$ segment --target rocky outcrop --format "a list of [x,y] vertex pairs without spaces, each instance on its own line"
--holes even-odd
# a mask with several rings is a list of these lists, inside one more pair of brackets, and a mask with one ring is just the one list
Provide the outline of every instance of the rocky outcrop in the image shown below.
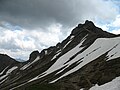
[[34,51],[30,54],[29,59],[30,62],[36,59],[37,57],[38,55],[39,57],[39,51]]
[[0,54],[0,72],[2,72],[2,70],[3,70],[7,67],[17,63],[19,63],[14,59],[5,54]]

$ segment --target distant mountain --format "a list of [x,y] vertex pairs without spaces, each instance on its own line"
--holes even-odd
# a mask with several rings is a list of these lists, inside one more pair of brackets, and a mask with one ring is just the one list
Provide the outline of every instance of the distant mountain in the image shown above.
[[6,68],[7,70],[7,67],[11,67],[15,64],[16,64],[20,63],[18,62],[14,59],[5,54],[0,54],[0,71],[4,71],[2,70]]
[[95,85],[105,85],[120,76],[120,35],[116,35],[102,30],[102,29],[95,26],[93,22],[86,20],[87,21],[83,24],[79,24],[76,28],[74,28],[69,36],[64,40],[56,45],[43,50],[41,52],[37,51],[33,51],[30,55],[28,61],[24,62],[18,62],[6,55],[0,55],[0,90],[95,90],[92,88],[94,88],[98,87]]

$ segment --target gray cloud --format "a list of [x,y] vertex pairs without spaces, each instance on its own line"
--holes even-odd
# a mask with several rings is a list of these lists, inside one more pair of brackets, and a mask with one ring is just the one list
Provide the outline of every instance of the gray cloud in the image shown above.
[[0,0],[0,19],[6,21],[10,22],[11,23],[16,24],[23,27],[23,28],[32,29],[41,28],[45,29],[45,27],[50,25],[53,23],[59,23],[63,25],[63,27],[70,26],[70,27],[75,25],[80,22],[84,21],[84,19],[89,19],[97,17],[109,19],[114,17],[116,15],[116,11],[113,9],[109,9],[112,8],[110,4],[112,3],[107,3],[110,1],[96,0]]
[[41,26],[40,27],[51,24],[52,23],[58,22],[64,24],[62,23],[67,24],[69,22],[70,25],[72,19],[73,19],[74,16],[72,11],[70,11],[70,7],[66,0],[57,0],[59,1],[53,0],[5,0],[0,2],[0,8],[1,18],[5,19],[4,20],[12,22],[12,23],[20,25],[27,28],[33,28],[37,27]]

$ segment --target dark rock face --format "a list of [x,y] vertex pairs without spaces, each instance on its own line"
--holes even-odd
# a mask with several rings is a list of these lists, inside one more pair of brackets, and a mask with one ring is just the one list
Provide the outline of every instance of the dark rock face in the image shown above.
[[11,66],[12,64],[16,64],[18,62],[16,60],[12,58],[5,54],[0,54],[0,72],[3,72],[1,71],[7,67],[7,66]]
[[92,34],[97,35],[98,38],[101,38],[99,37],[103,38],[104,37],[105,38],[116,37],[117,35],[104,31],[100,28],[96,27],[92,21],[90,21],[86,20],[85,23],[86,24],[79,24],[78,27],[75,28],[72,32],[73,35],[79,33],[87,31],[88,33]]
[[[92,60],[90,57],[90,61],[80,68],[77,66],[85,61],[82,61],[85,57],[100,49],[102,47],[97,46],[91,51],[87,52],[88,54],[82,56],[76,59],[78,59],[78,60],[74,62],[75,58],[80,55],[87,50],[91,48],[91,47],[96,41],[97,40],[101,38],[110,38],[108,39],[120,37],[119,36],[119,35],[112,34],[105,31],[95,26],[93,22],[87,20],[84,24],[80,24],[75,28],[73,30],[69,36],[64,40],[56,45],[43,50],[39,53],[39,51],[34,51],[30,54],[29,61],[20,63],[11,58],[6,55],[0,55],[0,72],[4,71],[3,74],[0,74],[0,78],[4,76],[2,75],[8,75],[4,78],[0,79],[0,90],[10,90],[8,89],[15,90],[35,90],[33,89],[42,90],[79,90],[83,88],[87,90],[95,84],[101,85],[106,83],[112,80],[116,77],[120,76],[120,57],[118,57],[108,61],[108,53],[114,48],[110,48],[110,50],[106,52]],[[77,67],[79,69],[67,75],[66,75],[70,70],[72,70]],[[67,56],[67,54],[73,50],[75,48],[74,52]],[[78,49],[76,49],[77,46],[80,45]],[[53,66],[57,63],[57,67]],[[55,67],[50,70],[48,70],[52,67]],[[61,64],[62,62],[65,62],[61,65]],[[61,77],[64,75],[65,75],[67,76]],[[111,55],[111,57],[113,56],[115,55]],[[52,81],[57,80],[54,82]],[[61,61],[58,60],[62,59],[61,60]],[[7,69],[4,68],[8,67],[7,68]],[[10,73],[7,72],[9,71]]]
[[29,60],[30,62],[36,59],[37,56],[39,56],[39,51],[33,51],[30,55]]

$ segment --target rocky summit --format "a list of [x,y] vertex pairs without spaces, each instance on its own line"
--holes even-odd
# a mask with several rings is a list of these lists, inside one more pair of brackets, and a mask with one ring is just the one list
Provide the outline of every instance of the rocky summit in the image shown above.
[[[6,55],[0,54],[0,90],[92,90],[92,88],[96,85],[101,86],[112,81],[113,80],[118,77],[120,77],[120,35],[117,35],[104,31],[100,28],[96,27],[92,21],[85,20],[87,21],[83,24],[79,24],[76,28],[73,29],[71,33],[66,39],[59,43],[55,46],[52,46],[39,52],[40,51],[34,51],[30,54],[29,59],[28,61],[24,62],[19,62]],[[101,90],[105,90],[103,89],[98,89]]]

